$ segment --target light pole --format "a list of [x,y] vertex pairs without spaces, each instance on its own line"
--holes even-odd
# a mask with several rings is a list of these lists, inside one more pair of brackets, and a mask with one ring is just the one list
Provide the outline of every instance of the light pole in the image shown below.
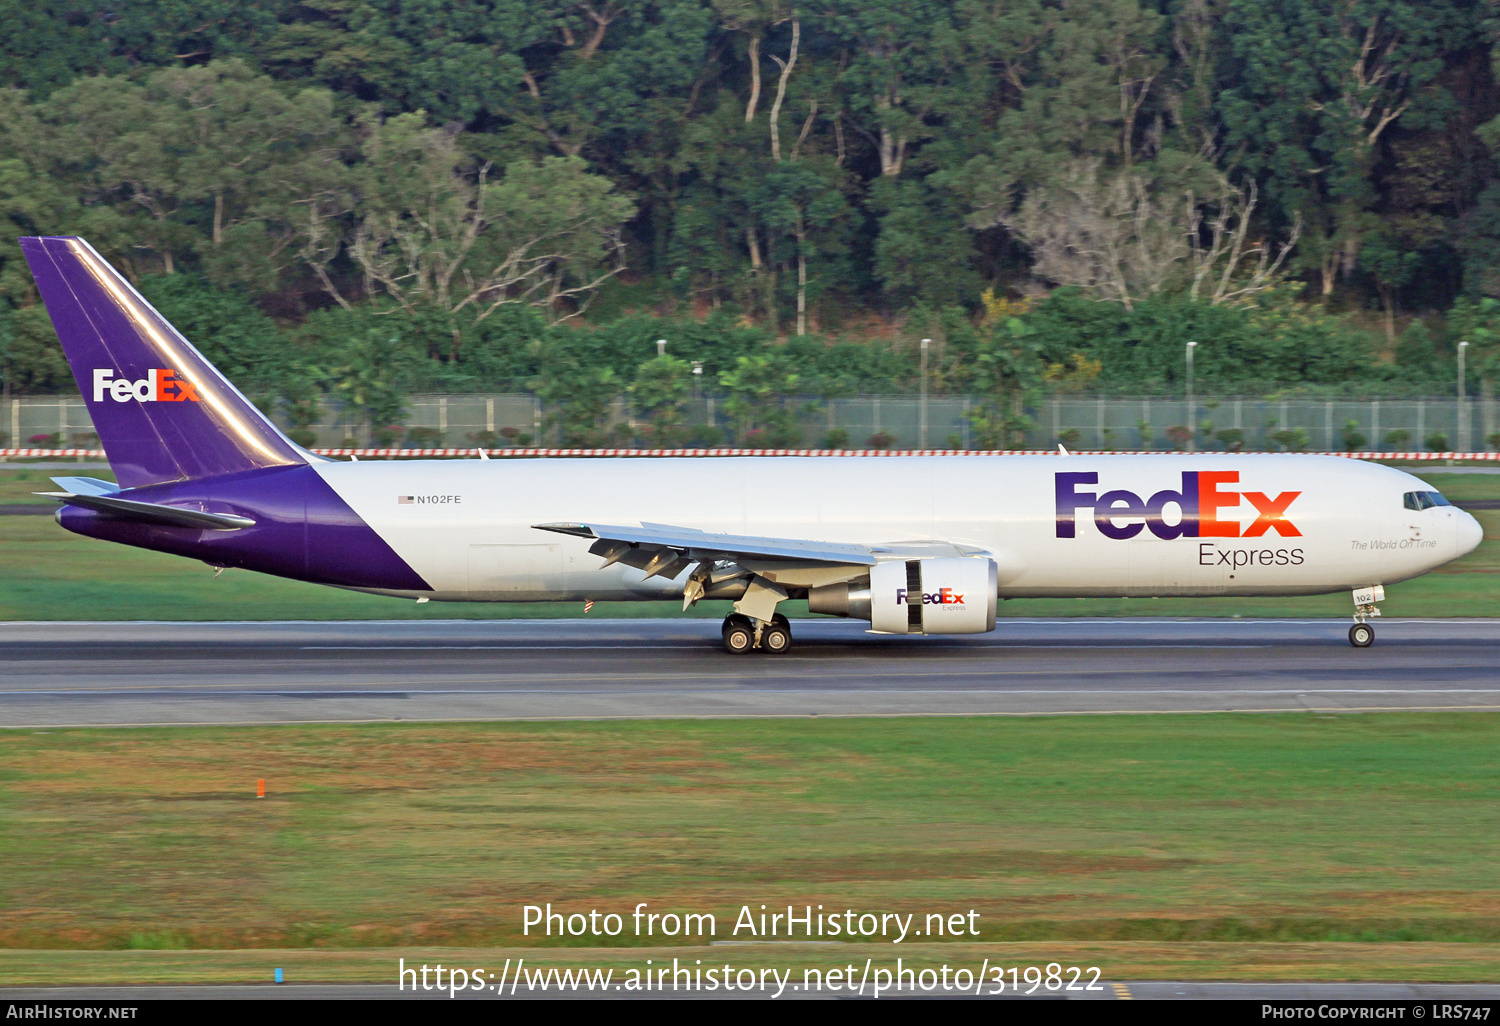
[[[694,406],[695,410],[700,399],[700,384],[702,379],[703,369],[703,365],[701,361],[692,361],[692,371],[693,393]],[[705,416],[705,425],[711,427],[712,425],[712,418]]]
[[1458,427],[1457,435],[1458,451],[1468,452],[1470,448],[1465,375],[1466,350],[1469,345],[1469,341],[1459,341],[1457,353],[1457,393],[1458,407],[1457,411]]
[[920,345],[920,369],[919,436],[919,449],[925,450],[927,445],[927,375],[928,355],[931,339],[923,338]]
[[1196,441],[1194,379],[1194,351],[1198,343],[1190,340],[1186,345],[1186,381],[1187,427],[1188,431],[1187,442],[1188,452],[1196,451]]

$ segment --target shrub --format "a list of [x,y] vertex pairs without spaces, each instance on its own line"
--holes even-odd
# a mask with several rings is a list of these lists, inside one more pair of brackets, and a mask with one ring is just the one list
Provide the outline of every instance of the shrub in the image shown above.
[[1061,444],[1070,450],[1077,449],[1083,433],[1078,428],[1068,428],[1059,432],[1058,439]]
[[28,446],[32,447],[47,448],[54,448],[60,446],[61,442],[60,434],[56,433],[49,434],[39,434],[31,436],[27,439]]
[[1146,419],[1142,418],[1137,421],[1136,428],[1139,439],[1139,447],[1143,450],[1149,450],[1153,448],[1153,439],[1152,430],[1150,424]]
[[1180,451],[1185,450],[1193,439],[1195,433],[1191,427],[1184,425],[1174,425],[1165,429],[1165,435],[1174,448]]
[[1310,443],[1310,438],[1306,431],[1300,427],[1296,428],[1285,429],[1271,433],[1269,437],[1274,443],[1284,451],[1295,452],[1305,452]]
[[70,442],[73,447],[92,448],[99,446],[99,438],[96,432],[84,432],[72,434]]
[[1128,311],[1119,302],[1095,300],[1074,288],[1059,288],[1018,316],[1030,330],[1028,341],[1038,346],[1045,363],[1065,363],[1077,356],[1103,365],[1102,380],[1113,385],[1152,390],[1181,381],[1185,342],[1203,342],[1196,354],[1197,383],[1207,392],[1253,380],[1268,385],[1333,384],[1362,376],[1373,353],[1372,338],[1354,319],[1335,315],[1297,301],[1298,286],[1288,286],[1258,297],[1252,304],[1214,306],[1177,296],[1159,295],[1141,299]]
[[507,426],[500,429],[498,433],[501,438],[505,440],[508,445],[516,445],[523,432],[518,428],[513,426]]
[[304,448],[311,448],[315,445],[317,440],[315,432],[308,428],[294,428],[286,432],[288,438],[298,445]]
[[519,432],[515,438],[516,444],[523,447],[531,445],[534,439],[532,434],[527,432]]
[[438,428],[426,427],[411,427],[407,433],[407,442],[416,448],[434,448],[442,446],[444,440],[442,432]]
[[951,434],[946,438],[947,447],[952,450],[960,450],[963,446],[962,436],[958,434]]
[[766,442],[773,447],[780,448],[798,448],[802,446],[802,438],[800,430],[795,423],[788,421],[771,425],[766,436]]
[[644,424],[639,427],[641,441],[645,447],[659,449],[674,449],[684,446],[690,432],[687,426],[675,424]]
[[1341,432],[1341,440],[1345,451],[1355,451],[1363,448],[1367,442],[1367,437],[1358,430],[1359,425],[1356,420],[1351,419],[1345,422]]
[[872,435],[867,441],[867,446],[873,449],[882,450],[889,449],[895,441],[894,436],[884,431],[879,431]]
[[848,447],[850,439],[848,431],[840,428],[836,428],[829,431],[825,436],[822,443],[823,449],[843,449]]
[[1439,452],[1450,451],[1449,441],[1447,436],[1439,431],[1428,436],[1424,441],[1426,448],[1432,451]]
[[372,440],[375,447],[386,448],[393,446],[404,433],[404,428],[398,425],[393,425],[376,429],[372,433]]
[[713,448],[722,446],[724,442],[724,434],[721,428],[714,425],[700,425],[694,427],[689,445],[696,448]]
[[474,432],[468,433],[466,437],[473,444],[482,448],[493,448],[499,445],[499,433],[487,430],[481,430]]
[[1227,428],[1216,431],[1215,436],[1226,451],[1233,452],[1243,451],[1245,444],[1244,430],[1237,428]]
[[1411,437],[1411,432],[1404,429],[1396,429],[1387,432],[1384,439],[1385,444],[1396,450],[1402,450],[1406,449]]
[[[1492,449],[1500,450],[1500,432],[1494,432],[1486,436],[1485,441]],[[0,444],[3,444],[3,436],[0,436]]]

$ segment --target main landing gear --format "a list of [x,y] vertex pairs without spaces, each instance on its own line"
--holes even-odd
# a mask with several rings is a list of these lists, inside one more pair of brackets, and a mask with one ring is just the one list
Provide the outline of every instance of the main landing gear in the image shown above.
[[779,613],[774,614],[769,622],[755,620],[748,616],[736,613],[726,618],[722,628],[722,637],[725,650],[731,654],[743,654],[754,650],[777,655],[786,653],[791,648],[792,638],[789,622],[786,617]]

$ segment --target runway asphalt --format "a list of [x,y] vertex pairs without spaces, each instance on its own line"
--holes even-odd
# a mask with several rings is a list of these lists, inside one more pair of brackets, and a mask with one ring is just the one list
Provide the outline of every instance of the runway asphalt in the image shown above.
[[720,649],[717,620],[580,619],[517,621],[276,622],[202,623],[132,622],[0,623],[0,727],[557,718],[1470,709],[1500,709],[1500,620],[1382,621],[1373,647],[1359,651],[1346,643],[1347,620],[1004,620],[993,634],[942,638],[871,636],[862,621],[796,621],[791,654],[730,656]]

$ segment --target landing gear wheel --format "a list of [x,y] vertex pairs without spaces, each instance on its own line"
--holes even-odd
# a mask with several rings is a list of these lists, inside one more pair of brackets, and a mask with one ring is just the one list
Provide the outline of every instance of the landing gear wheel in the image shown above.
[[769,654],[776,655],[784,654],[790,649],[792,642],[792,637],[789,626],[784,617],[778,615],[769,626],[763,630],[761,640],[761,650]]
[[728,653],[738,655],[748,653],[754,646],[754,630],[749,618],[739,615],[731,615],[725,619],[722,629],[722,636],[724,648]]
[[1373,627],[1365,623],[1356,623],[1349,630],[1349,640],[1351,645],[1357,648],[1369,647],[1374,639]]

